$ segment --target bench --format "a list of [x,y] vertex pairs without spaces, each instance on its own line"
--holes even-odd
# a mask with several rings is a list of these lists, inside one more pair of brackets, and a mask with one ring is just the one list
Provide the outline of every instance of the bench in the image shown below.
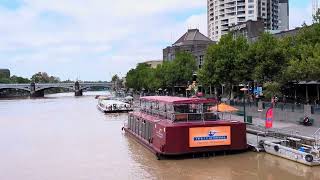
[[308,124],[304,124],[304,118],[302,118],[304,117],[300,118],[297,122],[302,125],[311,126],[313,125],[314,121],[314,120],[315,119],[309,118],[309,123]]

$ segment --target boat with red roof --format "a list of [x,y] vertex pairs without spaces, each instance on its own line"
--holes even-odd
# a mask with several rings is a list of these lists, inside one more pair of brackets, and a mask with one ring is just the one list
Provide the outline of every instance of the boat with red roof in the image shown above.
[[213,99],[176,97],[166,96],[148,96],[140,98],[140,110],[129,113],[128,121],[125,124],[124,128],[125,132],[133,137],[140,143],[157,155],[158,158],[165,156],[200,153],[205,152],[230,151],[241,151],[247,149],[246,132],[246,126],[243,122],[227,120],[221,120],[218,115],[211,108],[218,103]]

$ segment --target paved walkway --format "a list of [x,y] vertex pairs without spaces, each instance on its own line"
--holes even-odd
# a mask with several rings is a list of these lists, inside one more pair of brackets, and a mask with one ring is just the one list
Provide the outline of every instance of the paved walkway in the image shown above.
[[[293,133],[301,135],[310,137],[314,137],[314,135],[316,132],[318,133],[317,134],[320,138],[320,129],[318,132],[317,131],[319,128],[316,127],[299,125],[298,123],[296,124],[289,122],[278,121],[274,121],[273,124],[273,129],[279,129],[286,132],[291,133]],[[259,126],[261,127],[265,127],[265,120],[263,119],[257,118],[253,118],[253,125]],[[243,121],[243,116],[231,115],[230,117],[230,114],[225,114],[224,117],[224,119],[229,119],[236,120],[244,122]]]

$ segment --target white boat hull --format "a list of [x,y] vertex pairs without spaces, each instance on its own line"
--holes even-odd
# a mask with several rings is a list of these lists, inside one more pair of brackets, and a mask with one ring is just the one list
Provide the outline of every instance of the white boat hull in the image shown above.
[[126,113],[132,111],[134,110],[132,109],[126,109],[120,110],[122,109],[116,110],[108,110],[104,108],[99,105],[97,105],[97,108],[101,111],[105,113]]
[[284,158],[300,163],[310,166],[316,166],[320,165],[320,159],[311,154],[299,151],[282,145],[277,144],[271,141],[264,141],[264,148],[267,153],[278,156]]
[[120,101],[115,100],[103,99],[99,99],[97,107],[99,110],[105,113],[124,113],[126,112],[133,111],[133,109],[130,104],[125,103]]

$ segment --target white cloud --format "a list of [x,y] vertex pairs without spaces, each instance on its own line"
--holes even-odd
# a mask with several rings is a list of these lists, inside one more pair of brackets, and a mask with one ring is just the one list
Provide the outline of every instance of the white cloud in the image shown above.
[[[23,6],[15,10],[0,8],[0,67],[10,68],[13,74],[21,75],[30,77],[34,73],[40,71],[46,71],[50,74],[59,76],[63,79],[72,78],[80,78],[84,80],[103,80],[115,73],[125,74],[129,69],[134,67],[139,62],[152,59],[162,59],[162,49],[171,44],[190,28],[199,28],[203,34],[207,34],[206,0],[141,0],[137,1],[129,0],[53,0],[25,0]],[[291,27],[300,26],[304,19],[310,19],[311,8],[303,9],[297,9],[291,8]]]
[[[192,0],[163,0],[159,1],[147,0],[134,1],[130,0],[119,0],[115,1],[107,0],[36,0],[25,0],[24,5],[16,10],[12,11],[5,9],[0,9],[0,34],[1,38],[0,45],[0,66],[10,67],[14,74],[29,76],[38,71],[43,71],[60,76],[64,79],[80,74],[83,79],[90,79],[97,80],[112,76],[107,72],[124,74],[138,62],[151,59],[162,59],[162,48],[170,44],[186,31],[187,27],[203,27],[203,22],[200,15],[185,15],[194,10],[206,7],[206,1]],[[183,14],[183,19],[174,19],[178,14]]]

